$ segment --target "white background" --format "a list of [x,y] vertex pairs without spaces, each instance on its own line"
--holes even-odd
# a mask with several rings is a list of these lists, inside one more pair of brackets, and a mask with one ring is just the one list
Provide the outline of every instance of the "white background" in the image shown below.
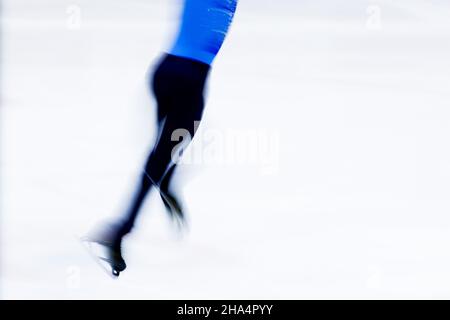
[[89,299],[242,298],[450,298],[450,124],[450,7],[446,1],[399,0],[383,1],[347,0],[281,1],[241,0],[228,38],[214,65],[209,84],[207,110],[195,148],[206,130],[256,130],[266,137],[275,135],[279,141],[268,160],[272,170],[264,170],[264,157],[253,163],[213,163],[188,165],[181,171],[184,196],[190,217],[190,232],[182,240],[175,236],[158,197],[152,194],[142,214],[136,232],[125,242],[125,257],[129,266],[116,282],[105,275],[85,252],[76,239],[100,219],[122,212],[155,133],[154,118],[155,105],[147,90],[146,72],[169,44],[176,25],[178,5],[174,1],[156,0],[38,0],[2,0],[1,213],[1,298]]

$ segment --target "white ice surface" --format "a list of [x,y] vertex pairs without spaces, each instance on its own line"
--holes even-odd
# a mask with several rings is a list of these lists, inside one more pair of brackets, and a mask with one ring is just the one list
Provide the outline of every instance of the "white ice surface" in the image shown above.
[[[5,299],[24,298],[89,299],[252,298],[450,298],[450,22],[448,1],[390,1],[338,0],[293,1],[241,0],[231,33],[215,63],[209,87],[207,108],[201,130],[256,130],[279,137],[279,148],[272,160],[276,170],[263,171],[261,164],[212,164],[185,166],[184,192],[190,216],[190,233],[181,241],[173,235],[159,199],[152,193],[135,232],[126,243],[125,254],[129,267],[117,282],[104,275],[75,239],[99,219],[121,213],[154,135],[154,102],[147,92],[145,74],[168,43],[174,26],[177,6],[165,0],[38,0],[3,0],[2,24],[1,193],[1,297]],[[81,8],[80,29],[70,23],[71,4]],[[380,8],[380,29],[366,22]]]

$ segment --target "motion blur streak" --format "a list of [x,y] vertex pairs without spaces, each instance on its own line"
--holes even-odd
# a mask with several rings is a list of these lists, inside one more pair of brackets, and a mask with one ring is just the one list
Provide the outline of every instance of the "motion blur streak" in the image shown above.
[[[189,202],[192,229],[186,240],[176,241],[168,236],[170,225],[156,194],[146,203],[127,255],[129,270],[113,283],[87,257],[74,238],[100,217],[120,212],[155,136],[154,101],[149,98],[145,72],[158,61],[161,51],[172,47],[180,9],[176,2],[165,0],[3,0],[2,25],[1,192],[1,286],[2,298],[209,298],[450,298],[450,202],[449,106],[450,96],[450,5],[447,0],[309,0],[246,0],[239,3],[230,32],[215,62],[206,99],[208,105],[196,136],[203,137],[212,130],[220,133],[253,131],[278,137],[278,170],[262,173],[257,162],[189,163],[186,172],[184,195]],[[206,137],[192,142],[191,152],[208,144]]]

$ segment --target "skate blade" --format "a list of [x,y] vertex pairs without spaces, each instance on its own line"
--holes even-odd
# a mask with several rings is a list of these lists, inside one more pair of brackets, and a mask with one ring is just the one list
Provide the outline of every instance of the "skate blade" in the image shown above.
[[102,252],[106,250],[103,245],[90,240],[84,237],[82,237],[79,239],[82,246],[87,252],[90,256],[97,264],[107,275],[113,279],[117,279],[121,272],[113,268],[109,262],[109,260],[105,258]]

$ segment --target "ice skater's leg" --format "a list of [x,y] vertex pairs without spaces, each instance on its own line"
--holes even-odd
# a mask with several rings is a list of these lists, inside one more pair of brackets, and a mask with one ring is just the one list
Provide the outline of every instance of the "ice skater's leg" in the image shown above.
[[[125,213],[120,223],[120,230],[119,232],[120,238],[129,233],[133,227],[134,223],[139,212],[144,202],[147,195],[151,189],[155,185],[149,178],[147,174],[144,169],[144,171],[139,179],[135,192],[128,208]],[[157,128],[158,134],[157,141],[158,141],[163,130],[163,126],[165,122],[165,118],[167,117],[168,106],[168,102],[161,97],[155,94],[157,102]],[[153,149],[156,147],[154,145]]]
[[176,163],[175,165],[171,166],[169,170],[167,172],[162,179],[160,183],[160,189],[165,192],[168,192],[169,188],[171,182],[177,167]]
[[130,207],[126,214],[122,224],[122,231],[123,235],[130,232],[132,228],[147,194],[153,186],[160,190],[165,206],[180,212],[180,206],[175,197],[168,192],[168,186],[175,170],[176,161],[172,156],[178,154],[180,145],[183,151],[192,139],[202,115],[204,106],[203,92],[206,79],[209,70],[209,66],[198,62],[168,55],[162,62],[154,74],[153,83],[153,88],[158,104],[158,117],[160,128],[157,140],[147,160],[141,180]]

